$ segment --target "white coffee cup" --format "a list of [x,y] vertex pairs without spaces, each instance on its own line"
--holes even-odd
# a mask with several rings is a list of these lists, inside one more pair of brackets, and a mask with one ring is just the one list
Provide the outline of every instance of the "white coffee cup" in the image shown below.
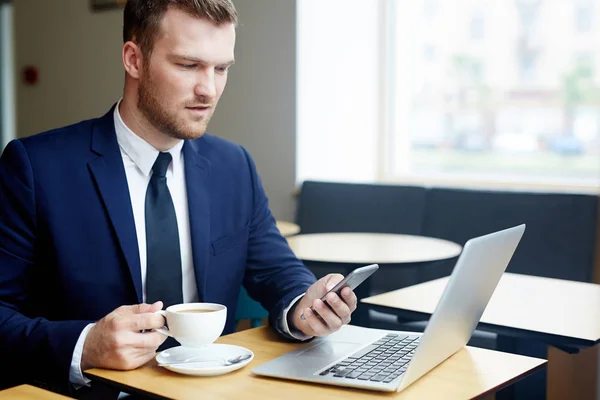
[[222,334],[225,326],[227,315],[227,307],[223,305],[214,303],[186,303],[169,306],[166,310],[160,310],[155,313],[162,314],[166,321],[166,326],[155,330],[165,335],[173,337],[184,347],[203,347],[212,343]]

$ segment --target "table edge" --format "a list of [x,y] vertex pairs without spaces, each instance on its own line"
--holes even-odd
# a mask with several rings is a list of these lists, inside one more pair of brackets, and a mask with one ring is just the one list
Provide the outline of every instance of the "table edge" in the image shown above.
[[[600,338],[596,339],[591,339],[577,338],[566,336],[506,326],[483,322],[478,322],[476,329],[484,330],[507,336],[516,336],[520,337],[527,336],[527,338],[539,340],[552,344],[556,344],[566,346],[580,346],[584,348],[593,347],[600,342]],[[367,302],[362,299],[358,301],[375,311],[389,313],[415,321],[420,320],[427,320],[431,317],[432,313],[403,309],[387,306],[379,305]]]

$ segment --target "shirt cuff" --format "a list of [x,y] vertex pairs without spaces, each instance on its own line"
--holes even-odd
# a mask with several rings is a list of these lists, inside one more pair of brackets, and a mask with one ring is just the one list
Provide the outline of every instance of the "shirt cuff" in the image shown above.
[[91,323],[86,326],[81,333],[75,347],[73,354],[70,370],[69,379],[72,385],[77,389],[78,389],[84,386],[89,386],[91,380],[85,377],[81,369],[81,361],[84,344],[89,331],[95,324]]
[[300,341],[305,341],[313,338],[313,336],[309,336],[296,329],[292,331],[288,325],[287,314],[298,300],[302,298],[305,294],[303,293],[292,300],[288,306],[282,311],[282,318],[280,319],[281,323],[280,330],[290,336],[290,337]]

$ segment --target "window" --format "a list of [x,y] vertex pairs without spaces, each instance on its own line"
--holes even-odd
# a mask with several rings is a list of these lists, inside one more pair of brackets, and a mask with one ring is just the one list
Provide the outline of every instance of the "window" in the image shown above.
[[[445,1],[417,0],[406,2],[382,0],[379,7],[374,2],[333,0],[299,1],[298,102],[298,179],[358,180],[363,181],[462,183],[477,182],[493,185],[567,185],[598,189],[600,185],[600,48],[596,39],[584,40],[570,21],[572,10],[584,3],[596,13],[600,0],[528,0],[494,1],[451,0]],[[318,14],[327,12],[344,18],[317,18]]]
[[297,2],[297,48],[297,179],[301,181],[308,179],[347,181],[372,181],[376,179],[379,164],[380,106],[386,103],[379,96],[381,89],[381,49],[380,12],[377,1],[351,0],[303,0]]
[[427,19],[429,19],[433,18],[436,14],[438,7],[438,0],[424,0],[422,9],[423,11],[423,17]]
[[13,63],[14,59],[13,44],[13,14],[12,3],[0,0],[0,154],[8,142],[15,137],[15,112],[14,108],[15,100]]
[[535,73],[537,53],[534,51],[523,49],[518,50],[518,57],[519,79],[521,84],[533,83],[536,77],[536,73]]
[[591,32],[593,27],[594,9],[594,0],[576,0],[574,5],[575,15],[575,26],[577,33],[583,34]]
[[470,21],[470,37],[475,40],[483,39],[485,32],[485,22],[484,17],[482,12],[478,8],[473,14]]

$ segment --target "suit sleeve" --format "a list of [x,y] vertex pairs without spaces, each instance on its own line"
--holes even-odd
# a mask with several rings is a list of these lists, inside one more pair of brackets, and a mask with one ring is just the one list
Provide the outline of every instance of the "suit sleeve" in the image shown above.
[[18,383],[23,380],[49,385],[51,389],[67,392],[69,388],[69,371],[74,348],[80,334],[89,321],[50,321],[35,315],[28,315],[28,303],[31,299],[32,282],[45,266],[38,261],[36,233],[37,229],[36,198],[33,169],[22,141],[14,140],[7,146],[0,159],[0,352],[4,364],[10,366],[7,374],[2,373],[4,384]]
[[250,296],[260,302],[269,312],[270,325],[274,327],[284,336],[289,337],[279,328],[283,325],[279,319],[284,315],[283,311],[292,300],[306,291],[316,280],[314,275],[295,255],[290,248],[286,240],[280,233],[268,205],[268,200],[252,159],[245,149],[242,149],[247,159],[252,181],[252,192],[253,213],[250,223],[250,227],[247,266],[244,281],[244,285]]

